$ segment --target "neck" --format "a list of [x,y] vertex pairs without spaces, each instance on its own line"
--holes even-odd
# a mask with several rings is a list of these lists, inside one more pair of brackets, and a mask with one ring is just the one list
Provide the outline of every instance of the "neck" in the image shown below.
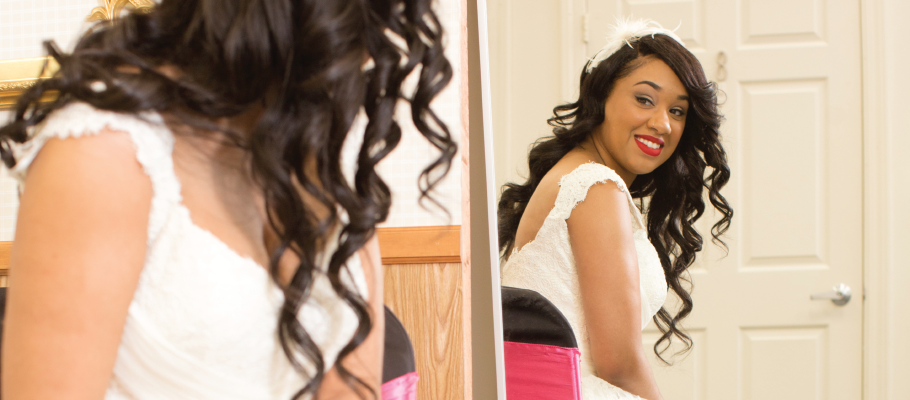
[[590,135],[582,142],[581,147],[595,157],[598,162],[610,168],[616,172],[624,182],[626,187],[630,187],[637,175],[630,173],[616,162],[605,149],[604,145],[595,139],[595,135]]

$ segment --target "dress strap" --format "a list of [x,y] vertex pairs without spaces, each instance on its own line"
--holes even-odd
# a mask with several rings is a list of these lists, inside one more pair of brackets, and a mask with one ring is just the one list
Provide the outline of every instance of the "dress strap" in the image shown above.
[[644,228],[640,212],[634,202],[624,182],[614,170],[601,164],[590,162],[581,165],[561,178],[559,183],[560,187],[554,207],[553,214],[564,220],[568,219],[576,205],[584,200],[589,189],[595,184],[611,181],[622,191],[626,194],[635,230]]
[[29,140],[24,143],[14,145],[13,150],[17,163],[10,170],[10,175],[16,179],[22,189],[28,168],[46,142],[52,138],[67,139],[96,134],[105,129],[126,132],[130,135],[136,152],[136,158],[152,182],[153,196],[149,223],[148,238],[150,244],[159,234],[172,208],[181,202],[180,185],[175,173],[172,158],[174,137],[159,114],[152,112],[145,112],[137,115],[125,114],[97,109],[87,103],[73,102],[53,112],[40,124],[29,130]]

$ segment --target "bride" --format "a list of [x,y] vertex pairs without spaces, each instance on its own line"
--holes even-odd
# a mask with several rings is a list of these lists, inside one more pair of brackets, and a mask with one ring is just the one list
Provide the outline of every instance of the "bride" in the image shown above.
[[[500,251],[507,259],[502,268],[502,285],[535,290],[552,302],[567,318],[575,333],[581,354],[582,395],[584,399],[662,399],[642,347],[641,331],[652,318],[663,333],[654,348],[659,357],[673,336],[682,340],[688,350],[693,343],[678,324],[692,309],[692,300],[682,284],[687,280],[686,271],[702,248],[702,238],[693,226],[705,211],[703,191],[722,216],[710,233],[716,242],[729,226],[733,212],[720,192],[730,174],[720,136],[715,86],[707,81],[701,66],[674,33],[651,21],[619,21],[607,44],[587,65],[581,76],[580,96],[576,102],[556,107],[550,121],[555,135],[537,140],[529,154],[530,177],[524,184],[506,183],[499,204]],[[669,288],[680,298],[682,306],[675,314],[663,307]],[[642,216],[638,204],[645,204],[646,217]]]
[[[442,33],[430,0],[163,0],[148,14],[135,13],[83,36],[72,55],[47,47],[62,68],[55,76],[26,91],[15,107],[13,121],[0,128],[0,156],[21,183],[21,203],[12,253],[2,355],[2,399],[34,399],[243,399],[376,398],[380,387],[383,343],[382,276],[374,227],[389,215],[391,193],[374,168],[400,141],[401,131],[392,114],[400,100],[410,101],[414,125],[442,154],[421,176],[425,196],[449,167],[456,145],[428,104],[451,79],[452,69],[443,55]],[[342,175],[341,149],[360,110],[368,119],[353,178]],[[417,69],[417,89],[401,91],[404,78]]]

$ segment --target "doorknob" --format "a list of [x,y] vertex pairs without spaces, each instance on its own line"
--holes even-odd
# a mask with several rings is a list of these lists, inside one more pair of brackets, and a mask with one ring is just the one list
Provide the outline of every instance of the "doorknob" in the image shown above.
[[832,291],[813,294],[810,297],[811,300],[831,300],[836,305],[841,306],[845,305],[850,301],[852,294],[850,287],[842,283],[833,287]]

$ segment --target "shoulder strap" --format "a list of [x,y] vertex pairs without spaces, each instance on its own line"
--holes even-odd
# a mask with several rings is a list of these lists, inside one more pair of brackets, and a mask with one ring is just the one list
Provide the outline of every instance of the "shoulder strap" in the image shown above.
[[158,114],[153,112],[132,115],[97,109],[86,103],[73,102],[55,111],[29,132],[30,139],[24,143],[15,145],[13,149],[17,162],[10,171],[10,175],[17,179],[20,185],[23,185],[28,168],[46,142],[52,138],[78,138],[83,136],[96,134],[105,129],[127,132],[132,139],[136,152],[136,158],[150,178],[153,190],[152,208],[149,224],[149,241],[153,240],[163,226],[166,214],[170,211],[172,205],[178,204],[182,199],[180,193],[180,184],[175,175],[172,158],[174,139],[172,134]]
[[624,182],[615,171],[604,165],[593,163],[585,163],[561,178],[559,183],[560,187],[554,207],[554,213],[562,219],[568,219],[576,205],[584,200],[589,189],[595,184],[611,181],[626,195],[636,230],[644,228],[640,213],[633,200]]

